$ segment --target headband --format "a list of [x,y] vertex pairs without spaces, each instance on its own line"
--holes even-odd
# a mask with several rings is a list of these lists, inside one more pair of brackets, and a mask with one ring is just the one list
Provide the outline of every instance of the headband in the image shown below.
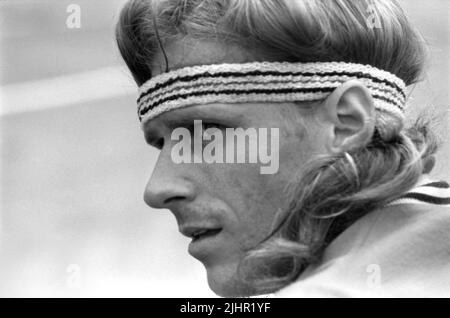
[[214,103],[279,102],[294,102],[323,100],[338,87],[349,80],[357,79],[363,83],[371,92],[376,110],[375,125],[380,135],[384,140],[388,140],[402,128],[406,101],[405,84],[401,79],[390,73],[368,65],[338,62],[293,63],[283,62],[255,62],[240,64],[217,64],[186,67],[158,75],[146,82],[139,88],[138,113],[142,126],[147,122],[165,112],[194,105]]

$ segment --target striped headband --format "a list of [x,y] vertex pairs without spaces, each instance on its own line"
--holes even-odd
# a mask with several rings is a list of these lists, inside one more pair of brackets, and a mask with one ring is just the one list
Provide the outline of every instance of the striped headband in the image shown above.
[[371,91],[376,111],[376,126],[381,138],[388,140],[402,128],[406,103],[405,83],[395,75],[368,65],[338,62],[295,63],[281,62],[254,62],[241,64],[217,64],[186,67],[158,75],[146,82],[139,88],[138,109],[138,115],[143,127],[150,120],[165,112],[194,105],[214,103],[279,102],[294,102],[323,100],[338,87],[349,80],[358,79]]

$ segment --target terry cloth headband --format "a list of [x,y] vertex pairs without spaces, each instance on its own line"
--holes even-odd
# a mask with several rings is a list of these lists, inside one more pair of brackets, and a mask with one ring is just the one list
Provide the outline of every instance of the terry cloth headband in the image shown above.
[[349,80],[358,79],[371,91],[376,111],[376,120],[375,125],[382,139],[388,140],[402,128],[404,119],[404,111],[406,102],[405,83],[395,75],[368,65],[340,62],[293,63],[283,62],[254,62],[241,64],[217,64],[186,67],[158,75],[146,82],[139,88],[138,109],[138,115],[143,127],[150,120],[165,112],[189,106],[214,103],[287,102],[316,101],[323,100],[338,87]]

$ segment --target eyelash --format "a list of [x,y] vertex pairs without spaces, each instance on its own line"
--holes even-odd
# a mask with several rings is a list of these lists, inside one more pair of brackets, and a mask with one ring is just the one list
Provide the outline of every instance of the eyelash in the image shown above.
[[[215,123],[209,122],[202,122],[202,130],[203,132],[210,128],[215,128],[220,130],[224,130],[226,127],[223,125]],[[159,150],[163,150],[162,149],[164,146],[164,138],[160,138],[152,145]],[[192,125],[191,127],[189,127],[191,132],[193,132],[194,128]]]
[[164,138],[159,138],[161,139],[158,139],[154,145],[154,148],[155,146],[158,150],[162,150],[162,149],[164,145]]
[[223,125],[215,123],[207,123],[209,122],[203,123],[202,121],[202,127],[203,131],[204,131],[210,128],[216,128],[220,130],[223,130],[225,127]]

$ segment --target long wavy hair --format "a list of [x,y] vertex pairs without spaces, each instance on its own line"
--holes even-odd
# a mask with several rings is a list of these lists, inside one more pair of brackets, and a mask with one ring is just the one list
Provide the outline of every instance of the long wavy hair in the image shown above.
[[[116,30],[116,36],[119,49],[137,84],[140,85],[152,77],[151,63],[157,52],[162,52],[168,63],[164,48],[167,43],[187,37],[198,39],[214,40],[241,45],[242,49],[262,51],[267,60],[298,62],[339,61],[368,64],[395,74],[410,85],[419,81],[424,66],[425,52],[421,37],[412,27],[398,3],[393,0],[161,0],[131,0],[122,9]],[[425,170],[430,170],[430,159],[437,149],[437,141],[427,121],[419,119],[409,128],[403,128],[389,140],[383,140],[375,134],[371,141],[364,147],[339,156],[322,156],[307,164],[307,168],[287,190],[291,199],[289,209],[276,216],[277,221],[270,235],[247,254],[238,269],[243,278],[254,287],[256,293],[272,292],[285,286],[296,279],[308,265],[319,261],[324,250],[339,234],[364,215],[396,199],[413,187]]]

